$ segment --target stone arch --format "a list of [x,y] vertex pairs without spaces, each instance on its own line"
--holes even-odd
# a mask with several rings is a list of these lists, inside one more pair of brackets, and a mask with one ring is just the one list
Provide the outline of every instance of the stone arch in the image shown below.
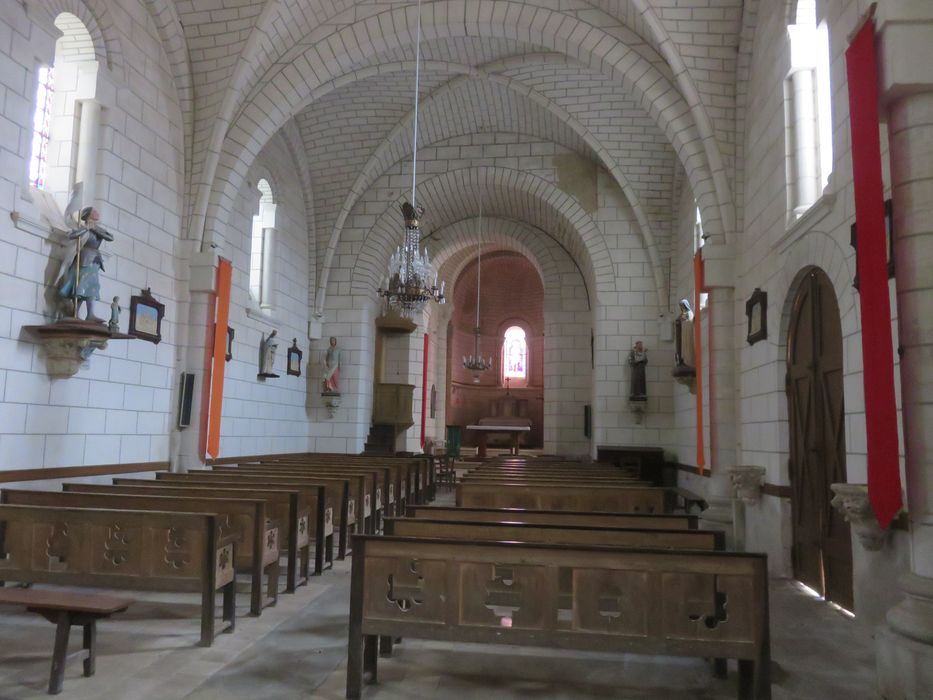
[[[450,171],[422,180],[418,186],[419,201],[427,204],[429,210],[425,220],[430,224],[432,216],[430,206],[433,200],[451,201],[446,195],[456,193],[457,202],[448,206],[448,217],[458,220],[478,210],[478,200],[473,197],[481,193],[490,215],[511,218],[524,214],[536,215],[544,224],[544,217],[557,229],[554,238],[578,264],[589,291],[591,306],[597,297],[616,291],[615,274],[610,255],[601,232],[589,214],[571,197],[540,177],[520,171],[491,166]],[[351,294],[371,295],[380,284],[393,246],[397,245],[400,218],[398,206],[407,198],[407,193],[395,198],[369,228],[355,261],[351,286]],[[521,204],[532,200],[537,205],[522,212]],[[446,223],[443,211],[439,215],[435,210],[434,216]],[[546,233],[549,227],[530,222]],[[507,193],[508,203],[502,202],[503,193]],[[469,205],[472,209],[459,211]]]
[[[583,139],[601,164],[610,172],[629,203],[638,223],[652,269],[658,298],[666,305],[667,289],[657,240],[647,215],[634,188],[613,156],[589,130],[565,109],[546,97],[514,80],[483,71],[473,72],[453,78],[422,100],[422,113],[429,109],[432,102],[452,92],[467,81],[482,78],[497,83],[526,97],[552,114]],[[415,115],[413,109],[398,124],[369,159],[351,188],[337,218],[326,250],[318,294],[322,295],[326,289],[330,264],[344,225],[355,204],[371,184],[389,167],[402,158],[411,154],[410,130]],[[408,64],[394,63],[385,70],[412,70]],[[428,142],[419,137],[419,142],[426,146]]]
[[45,9],[53,19],[63,12],[71,13],[81,20],[91,37],[94,47],[94,52],[99,63],[120,76],[124,76],[123,52],[119,36],[106,0],[48,0]]
[[[656,67],[606,32],[579,19],[544,8],[536,8],[527,17],[533,28],[520,28],[504,21],[509,12],[517,18],[522,7],[512,0],[482,1],[469,5],[441,0],[430,5],[422,27],[426,40],[482,33],[497,38],[531,41],[568,54],[622,82],[652,116],[673,145],[692,182],[692,189],[703,204],[706,226],[714,233],[721,231],[722,222],[716,201],[715,184],[709,173],[704,145],[693,121],[689,105]],[[361,33],[375,38],[381,49],[392,49],[412,40],[407,8],[394,8],[340,28],[270,77],[251,104],[243,107],[227,131],[227,138],[220,143],[208,171],[211,184],[200,195],[196,214],[208,240],[213,230],[206,227],[208,219],[215,230],[224,226],[244,170],[266,140],[335,77],[342,64],[353,60]],[[556,27],[554,35],[544,36],[545,27]],[[435,9],[443,17],[435,22]],[[227,123],[220,118],[219,129]]]

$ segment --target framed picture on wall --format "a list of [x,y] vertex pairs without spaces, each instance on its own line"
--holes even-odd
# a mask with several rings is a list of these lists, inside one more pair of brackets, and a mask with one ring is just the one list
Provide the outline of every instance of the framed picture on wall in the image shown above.
[[767,293],[758,288],[756,288],[746,304],[747,326],[747,341],[750,345],[767,338]]
[[301,376],[301,362],[303,354],[297,345],[297,339],[294,337],[292,346],[287,349],[287,374],[294,376]]
[[161,340],[161,325],[164,314],[164,306],[153,297],[149,288],[145,288],[140,295],[131,296],[130,311],[130,318],[128,334],[134,337],[158,344]]

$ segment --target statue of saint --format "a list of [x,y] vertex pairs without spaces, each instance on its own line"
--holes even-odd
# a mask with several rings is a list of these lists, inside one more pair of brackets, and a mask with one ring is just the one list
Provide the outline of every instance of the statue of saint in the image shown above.
[[341,351],[337,344],[337,339],[334,337],[330,337],[328,349],[324,353],[322,358],[323,372],[323,393],[339,393],[339,383]]
[[108,330],[112,333],[119,333],[119,319],[120,309],[118,296],[114,296],[111,305],[111,315],[108,324]]
[[58,295],[73,302],[72,314],[77,318],[81,301],[85,303],[86,312],[85,320],[103,322],[93,312],[93,302],[99,300],[100,289],[99,272],[104,270],[100,247],[103,241],[113,241],[113,235],[99,224],[99,212],[93,207],[86,207],[80,211],[79,220],[83,225],[68,232],[68,238],[76,241],[77,250],[73,259],[65,273],[58,282]]
[[259,376],[264,377],[278,377],[274,372],[274,361],[278,343],[276,338],[277,330],[273,330],[268,337],[263,337],[260,344],[260,369]]
[[628,363],[631,368],[631,373],[630,400],[647,400],[646,370],[647,360],[647,354],[644,348],[642,340],[637,340],[628,357]]

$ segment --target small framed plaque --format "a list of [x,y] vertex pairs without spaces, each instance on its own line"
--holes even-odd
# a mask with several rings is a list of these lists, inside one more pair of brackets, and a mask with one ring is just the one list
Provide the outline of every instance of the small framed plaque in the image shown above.
[[751,345],[759,341],[767,338],[767,293],[758,288],[756,288],[746,304],[747,326],[747,342]]
[[134,337],[158,344],[161,340],[161,325],[164,314],[164,305],[156,300],[152,295],[150,289],[146,288],[141,294],[132,296],[130,306],[130,317],[128,334]]
[[287,374],[294,376],[301,376],[301,363],[303,354],[297,345],[297,339],[293,337],[293,345],[287,349]]

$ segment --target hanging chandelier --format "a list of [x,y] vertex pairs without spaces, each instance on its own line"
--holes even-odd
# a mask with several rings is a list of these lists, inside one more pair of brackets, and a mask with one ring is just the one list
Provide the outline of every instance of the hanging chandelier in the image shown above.
[[482,209],[480,213],[477,225],[477,238],[478,242],[477,253],[477,284],[476,307],[476,324],[473,331],[474,335],[474,353],[468,357],[463,355],[463,367],[474,373],[474,382],[479,383],[479,373],[491,369],[493,365],[493,359],[490,355],[488,359],[480,356],[479,346],[480,342],[480,301],[481,279],[481,250],[482,246],[481,235]]
[[423,251],[418,248],[421,237],[420,220],[425,208],[416,204],[418,115],[419,99],[421,21],[419,0],[418,7],[415,78],[412,181],[410,202],[404,202],[401,206],[405,224],[404,242],[391,257],[383,287],[378,290],[378,296],[385,299],[390,307],[403,317],[413,319],[422,312],[427,302],[432,300],[440,304],[444,304],[444,281],[438,289],[438,275],[431,266],[426,247]]

